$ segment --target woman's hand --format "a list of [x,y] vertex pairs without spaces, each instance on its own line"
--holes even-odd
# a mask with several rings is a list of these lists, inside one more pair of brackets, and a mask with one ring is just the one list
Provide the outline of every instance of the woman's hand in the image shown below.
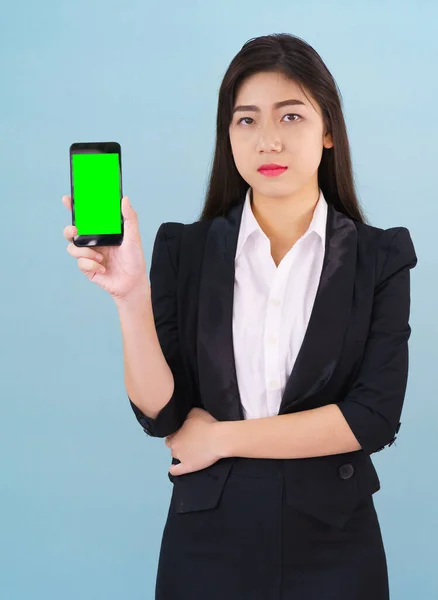
[[193,408],[189,413],[184,423],[178,431],[165,438],[165,443],[171,450],[171,456],[181,461],[179,464],[171,465],[169,472],[173,475],[179,475],[203,469],[213,464],[223,457],[219,450],[219,436],[218,436],[220,424],[212,415],[203,409],[199,408]]
[[[138,216],[125,195],[122,199],[122,212],[124,220],[124,232],[123,241],[120,246],[80,247],[73,244],[73,239],[77,234],[77,228],[72,225],[64,227],[64,237],[68,241],[67,252],[77,259],[78,268],[93,282],[97,284],[107,292],[117,301],[135,294],[139,291],[144,292],[149,286],[145,261],[139,229]],[[62,201],[65,207],[72,212],[72,200],[70,196],[63,196]]]

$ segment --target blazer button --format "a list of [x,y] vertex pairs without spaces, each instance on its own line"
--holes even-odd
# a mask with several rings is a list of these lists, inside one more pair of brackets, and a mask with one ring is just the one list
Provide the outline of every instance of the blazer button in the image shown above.
[[352,477],[355,471],[354,467],[351,463],[348,463],[341,465],[338,470],[339,476],[344,480],[348,479]]

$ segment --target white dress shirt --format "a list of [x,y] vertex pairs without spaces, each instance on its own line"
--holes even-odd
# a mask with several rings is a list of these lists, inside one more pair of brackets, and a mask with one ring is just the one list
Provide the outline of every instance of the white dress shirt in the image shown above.
[[327,203],[321,191],[309,228],[287,253],[277,267],[271,255],[269,239],[260,227],[252,212],[250,187],[245,198],[235,257],[235,271],[233,317],[233,342],[238,384],[245,419],[277,415],[286,381],[290,374],[301,346],[312,310],[321,274],[325,248],[327,212]]

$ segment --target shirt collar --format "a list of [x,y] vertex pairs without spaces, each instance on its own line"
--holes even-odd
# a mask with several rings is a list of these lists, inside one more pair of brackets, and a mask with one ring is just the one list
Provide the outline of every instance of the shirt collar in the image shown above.
[[[243,209],[235,258],[237,259],[247,240],[256,230],[264,239],[268,239],[266,235],[260,227],[253,213],[251,205],[251,187],[249,187],[246,193]],[[323,249],[325,248],[326,228],[328,206],[322,191],[320,188],[320,195],[314,210],[313,216],[309,226],[302,238],[307,237],[312,231],[316,232],[321,240]]]

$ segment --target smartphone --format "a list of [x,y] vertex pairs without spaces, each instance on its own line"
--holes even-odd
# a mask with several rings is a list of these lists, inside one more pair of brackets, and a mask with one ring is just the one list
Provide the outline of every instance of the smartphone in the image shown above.
[[72,208],[72,223],[77,229],[77,233],[72,242],[77,246],[108,246],[121,245],[123,241],[124,227],[124,221],[121,208],[121,201],[123,196],[122,187],[121,146],[116,142],[78,142],[71,144],[69,152],[70,160],[70,173]]

